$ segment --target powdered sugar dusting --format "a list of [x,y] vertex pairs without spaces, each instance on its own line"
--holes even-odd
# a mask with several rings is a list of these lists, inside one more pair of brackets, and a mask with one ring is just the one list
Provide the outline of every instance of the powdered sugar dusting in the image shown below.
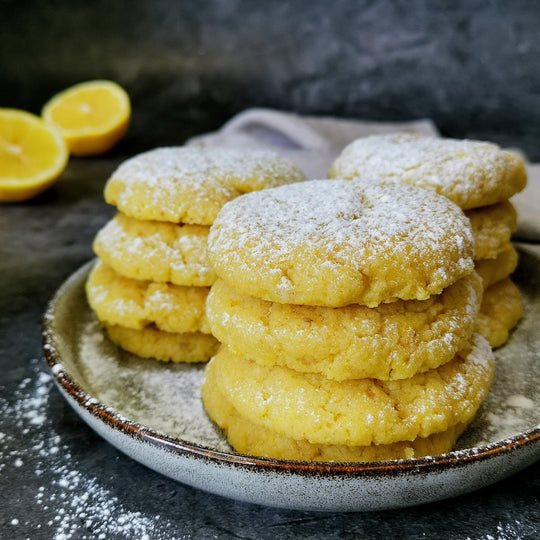
[[[434,250],[433,243],[442,243],[447,236],[452,236],[451,241],[461,245],[472,242],[470,231],[460,211],[439,197],[433,197],[430,192],[422,192],[413,188],[383,184],[376,186],[367,183],[354,185],[347,182],[333,181],[312,181],[246,196],[229,205],[220,217],[219,223],[222,227],[244,211],[247,216],[236,224],[240,230],[238,244],[246,244],[250,238],[243,238],[254,229],[267,233],[266,244],[284,254],[290,246],[308,240],[316,240],[320,236],[333,242],[330,252],[339,242],[362,251],[358,258],[377,255],[368,253],[368,245],[373,244],[377,245],[391,239],[408,238],[407,246],[399,243],[394,250],[402,251],[417,239],[424,250]],[[275,235],[279,236],[277,241],[272,241]],[[255,224],[250,224],[252,219],[256,220]],[[351,259],[355,254],[348,254]]]
[[531,410],[534,409],[535,405],[534,401],[522,395],[518,394],[514,395],[508,397],[506,401],[507,405],[510,407],[521,409],[527,409]]
[[288,160],[272,152],[262,150],[234,149],[227,148],[205,149],[190,147],[170,147],[156,149],[136,156],[126,161],[114,172],[105,189],[106,202],[117,205],[120,210],[128,215],[142,219],[210,225],[223,205],[241,194],[262,189],[305,180],[304,174]]
[[494,382],[491,390],[481,407],[473,424],[458,441],[459,448],[467,448],[505,440],[535,426],[540,427],[540,386],[538,382],[538,346],[529,344],[528,336],[537,335],[537,322],[540,315],[540,307],[536,302],[532,303],[524,294],[524,317],[513,332],[508,343],[495,351],[496,365]]
[[478,334],[473,334],[473,336],[471,339],[471,343],[473,346],[467,356],[468,361],[472,362],[480,367],[484,368],[489,365],[489,363],[493,361],[493,355],[492,350],[488,342],[485,338]]
[[[472,271],[473,239],[470,224],[457,206],[434,192],[403,184],[335,181],[310,181],[249,194],[230,203],[222,210],[210,232],[208,246],[210,259],[218,275],[230,286],[253,296],[259,296],[252,283],[267,284],[264,299],[273,301],[311,304],[310,298],[297,302],[286,297],[297,295],[302,288],[311,289],[318,287],[326,274],[339,281],[339,287],[344,290],[349,286],[354,288],[348,303],[370,303],[353,297],[366,285],[357,283],[359,273],[368,277],[370,291],[379,299],[370,305],[396,298],[411,299],[425,299]],[[378,287],[393,289],[377,291]]]
[[112,408],[126,418],[164,434],[226,451],[229,447],[223,440],[221,435],[207,418],[200,399],[200,388],[204,367],[199,365],[177,364],[168,364],[150,360],[142,359],[118,349],[104,337],[103,331],[95,320],[86,324],[80,340],[79,349],[80,358],[85,359],[81,366],[85,384],[85,390],[95,397],[104,405]]
[[[250,191],[280,185],[285,182],[301,181],[305,178],[298,168],[286,159],[273,152],[264,150],[223,148],[206,149],[194,147],[165,147],[152,150],[138,155],[126,161],[113,173],[112,177],[132,183],[140,182],[149,183],[158,187],[171,180],[196,180],[202,187],[207,179],[211,178],[224,185],[229,185],[240,191]],[[249,186],[252,189],[246,189],[252,182],[253,175],[257,175],[256,184]]]
[[[0,396],[0,414],[12,421],[16,430],[30,443],[21,447],[14,436],[0,433],[0,469],[7,482],[16,480],[15,471],[25,470],[27,481],[26,489],[34,489],[33,506],[23,508],[4,523],[12,527],[10,534],[14,538],[50,538],[56,540],[80,540],[118,538],[154,538],[171,528],[171,523],[157,515],[146,515],[142,512],[127,509],[114,493],[94,476],[81,472],[77,458],[70,453],[70,442],[63,442],[55,427],[59,420],[49,415],[50,392],[54,392],[52,377],[43,371],[43,360],[33,359],[30,363],[30,376],[22,380],[9,401]],[[41,479],[47,471],[47,480]]]
[[203,322],[206,297],[210,288],[202,287],[184,287],[166,283],[157,283],[127,278],[115,273],[111,268],[99,260],[92,270],[86,284],[87,299],[100,320],[105,323],[136,329],[141,329],[155,325],[158,329],[168,332],[177,333],[206,330],[206,326]]
[[536,406],[533,400],[519,394],[515,394],[510,396],[503,400],[498,408],[488,412],[486,416],[489,423],[489,430],[491,437],[497,440],[501,440],[516,434],[521,431],[523,423],[523,417],[534,416],[534,410]]
[[163,282],[171,282],[178,285],[210,286],[216,278],[207,260],[206,242],[209,230],[209,226],[191,225],[181,225],[161,222],[141,221],[119,213],[103,227],[97,234],[94,246],[97,255],[122,275],[136,279]]

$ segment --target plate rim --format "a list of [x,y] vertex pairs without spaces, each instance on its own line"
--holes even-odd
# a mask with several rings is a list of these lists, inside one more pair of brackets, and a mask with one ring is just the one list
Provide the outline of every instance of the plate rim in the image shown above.
[[[88,274],[97,259],[93,258],[78,268],[65,279],[49,301],[43,316],[41,334],[44,355],[56,384],[65,393],[65,397],[70,396],[83,409],[110,428],[125,434],[144,443],[152,445],[174,454],[211,461],[219,465],[227,465],[267,471],[274,471],[305,476],[319,476],[323,474],[329,476],[389,476],[425,472],[434,472],[443,473],[448,470],[488,460],[497,456],[511,453],[540,441],[540,423],[524,431],[501,440],[484,444],[477,447],[455,450],[440,455],[409,459],[368,462],[330,462],[285,460],[252,456],[246,454],[225,452],[192,443],[185,440],[170,436],[126,418],[115,410],[105,405],[82,389],[72,375],[64,370],[60,353],[56,347],[53,328],[55,311],[64,296],[76,282]],[[519,250],[524,246],[517,244]]]

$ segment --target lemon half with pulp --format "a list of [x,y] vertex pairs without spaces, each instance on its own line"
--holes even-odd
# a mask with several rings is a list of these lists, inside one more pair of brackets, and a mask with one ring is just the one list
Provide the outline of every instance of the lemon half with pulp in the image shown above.
[[47,123],[52,124],[59,129],[67,144],[71,154],[78,156],[85,156],[101,154],[109,150],[124,136],[129,124],[131,113],[131,108],[129,96],[123,88],[114,82],[105,80],[99,80],[80,83],[65,90],[54,96],[43,108],[42,117]]
[[14,202],[27,200],[42,192],[55,182],[65,168],[69,154],[63,137],[55,128],[47,125],[37,116],[21,110],[0,108],[0,202]]

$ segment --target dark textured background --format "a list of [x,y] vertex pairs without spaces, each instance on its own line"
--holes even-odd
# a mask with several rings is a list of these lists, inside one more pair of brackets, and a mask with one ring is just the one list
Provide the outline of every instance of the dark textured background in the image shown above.
[[0,101],[4,106],[24,107],[38,112],[47,97],[73,83],[99,77],[115,79],[129,90],[136,110],[130,138],[137,149],[156,143],[182,142],[184,134],[216,127],[233,114],[249,106],[260,105],[308,113],[383,120],[401,120],[430,116],[447,136],[487,138],[505,144],[518,144],[535,160],[540,160],[540,7],[533,0],[501,1],[468,0],[452,1],[298,1],[208,0],[176,2],[171,0],[123,1],[54,0],[50,1],[1,0]]
[[[51,538],[58,529],[54,522],[54,502],[47,512],[35,502],[39,486],[44,486],[47,500],[61,495],[57,471],[45,466],[40,478],[35,473],[37,465],[13,466],[14,459],[45,434],[36,431],[22,432],[13,413],[21,404],[21,381],[28,377],[30,391],[44,365],[40,358],[39,326],[45,304],[61,281],[91,256],[91,239],[114,211],[101,200],[104,181],[122,158],[157,145],[181,143],[189,136],[217,128],[235,112],[257,105],[307,113],[382,120],[403,120],[430,116],[445,135],[483,138],[522,148],[534,161],[540,159],[540,3],[529,1],[418,1],[364,2],[314,0],[310,2],[197,1],[60,1],[38,2],[0,0],[0,106],[17,107],[37,112],[51,95],[73,83],[96,78],[113,78],[125,87],[133,99],[133,122],[126,138],[107,156],[91,159],[73,159],[55,187],[29,203],[0,206],[0,393],[2,412],[0,431],[10,436],[0,446],[0,538]],[[150,538],[353,538],[358,537],[537,538],[540,520],[540,464],[492,487],[453,500],[406,510],[350,515],[321,515],[254,507],[208,495],[163,478],[124,457],[90,431],[68,408],[58,393],[51,390],[44,405],[45,428],[59,435],[61,451],[69,452],[71,465],[120,502],[111,506],[114,519],[119,506],[153,520]],[[73,538],[92,537],[100,527],[80,522]],[[11,526],[14,515],[20,523]]]

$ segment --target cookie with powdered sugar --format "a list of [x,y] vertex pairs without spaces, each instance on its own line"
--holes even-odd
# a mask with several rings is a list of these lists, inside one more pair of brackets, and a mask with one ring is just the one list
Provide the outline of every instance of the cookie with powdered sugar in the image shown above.
[[517,229],[517,213],[513,205],[508,200],[497,204],[478,208],[466,211],[465,214],[470,220],[475,241],[475,260],[488,259],[495,259],[499,254],[505,250],[510,242],[512,233]]
[[170,147],[156,149],[136,156],[121,164],[112,175],[105,188],[105,198],[107,202],[116,206],[124,214],[139,219],[205,225],[211,225],[217,214],[224,204],[245,193],[305,180],[304,174],[288,160],[270,151],[231,149],[203,149],[192,147]]
[[305,374],[282,366],[263,366],[247,358],[235,354],[223,345],[211,361],[209,369],[215,370],[221,392],[238,413],[251,422],[296,440],[306,440],[313,444],[364,446],[372,444],[389,444],[424,437],[443,432],[459,424],[469,424],[489,390],[494,371],[493,354],[487,341],[481,335],[473,334],[470,344],[451,361],[437,368],[400,381],[381,381],[373,379],[357,379],[338,382],[317,374]]
[[105,328],[111,341],[124,350],[143,358],[152,358],[163,362],[196,363],[205,362],[215,354],[219,346],[219,342],[211,335],[200,332],[173,333],[163,331],[153,327],[138,329],[127,328],[122,326],[104,324]]
[[472,335],[483,292],[482,280],[473,272],[445,289],[442,293],[421,301],[410,300],[387,303],[371,308],[357,304],[338,308],[281,304],[243,295],[228,287],[220,279],[213,285],[207,300],[207,316],[214,336],[236,353],[246,356],[263,365],[282,365],[301,372],[322,374],[330,379],[341,380],[373,377],[382,380],[404,379],[439,366],[451,360],[457,352],[467,345]]
[[497,256],[493,259],[483,259],[475,261],[475,270],[483,281],[484,289],[506,278],[515,271],[518,263],[519,256],[513,244],[509,242],[503,248]]
[[335,307],[357,304],[373,307],[381,303],[397,300],[425,300],[473,271],[473,238],[469,221],[454,203],[432,191],[404,184],[315,180],[248,194],[229,203],[223,208],[211,229],[208,239],[209,259],[217,275],[230,287],[241,293],[272,302]]
[[518,288],[508,277],[490,286],[484,291],[484,296],[476,325],[476,331],[485,337],[493,348],[498,347],[504,344],[508,340],[510,330],[515,327],[523,315],[523,308],[521,294]]
[[141,221],[119,213],[98,232],[93,244],[95,253],[118,273],[129,278],[159,282],[168,282],[183,286],[210,286],[217,278],[208,261],[206,244],[209,231],[209,226],[170,223],[154,221]]
[[196,332],[210,333],[205,311],[209,287],[188,287],[178,286],[168,283],[157,283],[126,278],[118,274],[110,267],[98,260],[90,273],[86,285],[87,300],[99,320],[110,325],[117,325],[138,330],[153,326],[163,331],[175,333]]
[[458,423],[447,430],[427,437],[418,437],[411,441],[402,441],[388,444],[356,446],[311,443],[304,439],[299,440],[288,437],[259,424],[254,423],[237,412],[220,389],[221,383],[214,365],[210,363],[206,369],[202,390],[202,399],[206,410],[211,419],[224,430],[231,445],[237,452],[250,455],[279,459],[308,461],[359,462],[417,458],[429,455],[434,456],[450,451],[458,437],[465,427],[463,423]]
[[527,176],[524,162],[517,154],[502,150],[499,146],[486,142],[429,137],[411,134],[394,134],[365,137],[355,140],[345,148],[330,168],[329,178],[363,178],[401,182],[425,188],[430,188],[449,198],[464,210],[493,204],[506,200],[525,187]]

